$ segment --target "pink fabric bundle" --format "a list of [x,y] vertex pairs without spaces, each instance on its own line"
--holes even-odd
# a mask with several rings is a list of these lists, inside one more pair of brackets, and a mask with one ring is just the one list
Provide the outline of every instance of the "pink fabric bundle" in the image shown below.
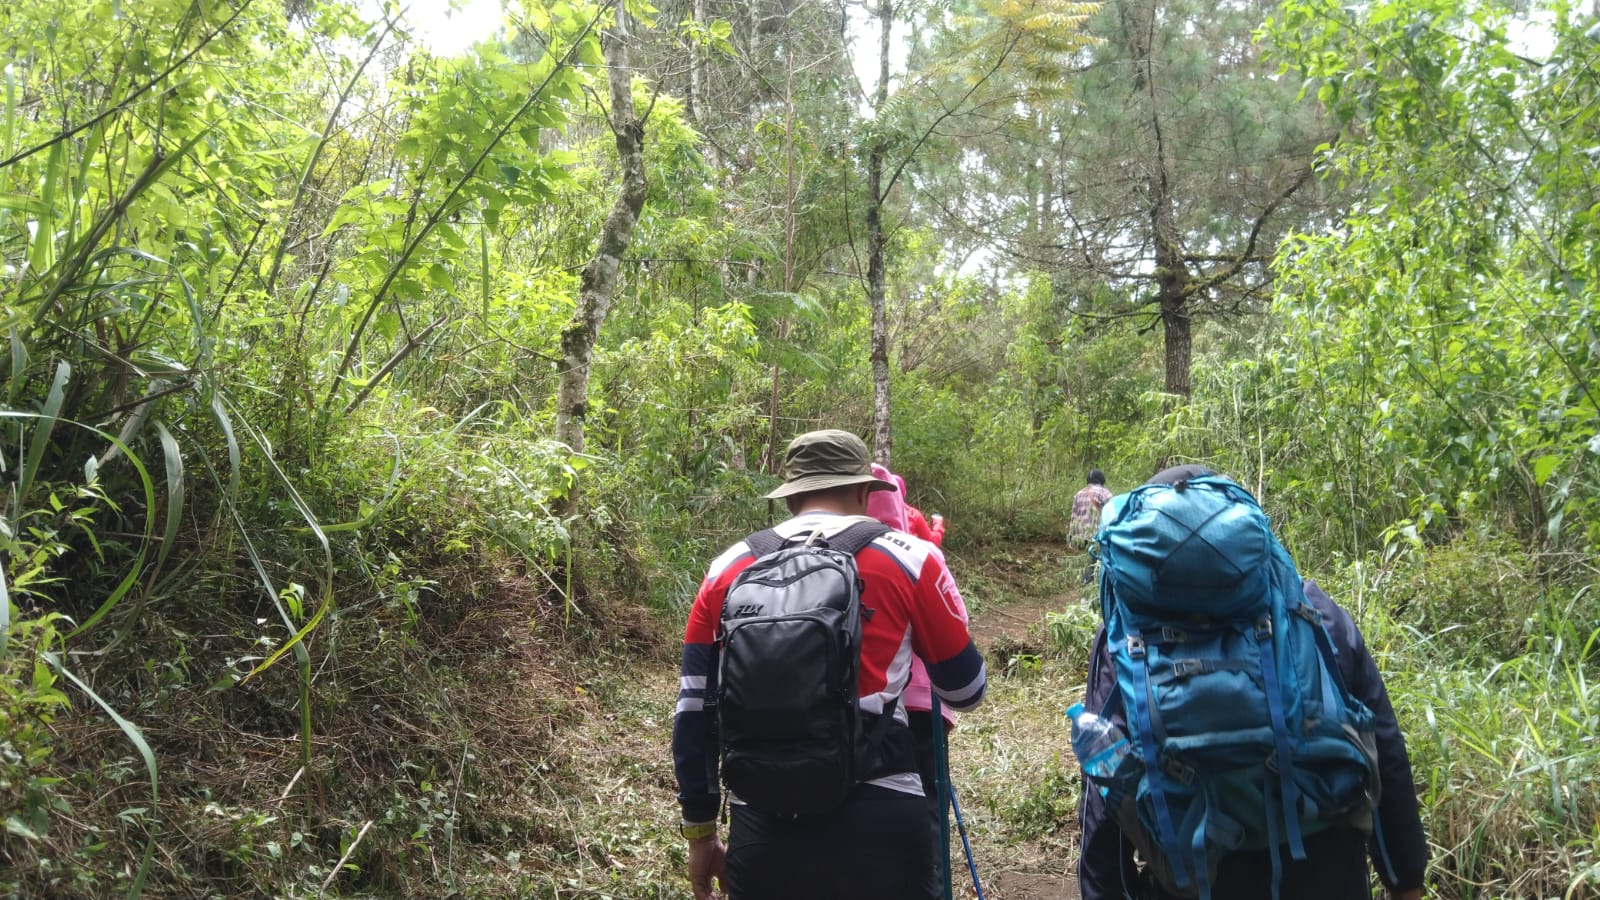
[[[911,534],[909,507],[905,499],[905,482],[901,477],[875,462],[871,468],[876,477],[893,482],[900,487],[895,491],[874,491],[869,495],[868,515],[899,531]],[[913,656],[910,676],[903,700],[906,710],[931,711],[931,685],[922,659]],[[946,722],[953,727],[954,715],[947,706],[940,709]],[[968,616],[964,604],[957,591],[954,596],[964,621]],[[943,558],[936,541],[930,541],[932,552]],[[941,522],[934,533],[942,538],[943,529]]]

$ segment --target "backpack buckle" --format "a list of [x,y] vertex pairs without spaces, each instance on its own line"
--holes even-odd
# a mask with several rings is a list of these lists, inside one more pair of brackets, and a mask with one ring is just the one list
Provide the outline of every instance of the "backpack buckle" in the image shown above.
[[1126,645],[1129,656],[1134,659],[1142,659],[1145,655],[1146,646],[1144,640],[1140,634],[1136,633],[1129,633],[1126,638]]
[[1180,782],[1186,786],[1192,785],[1197,773],[1194,768],[1172,757],[1165,757],[1162,763],[1162,773]]
[[1161,639],[1163,643],[1184,643],[1188,641],[1189,637],[1188,633],[1178,628],[1171,626],[1162,626],[1161,631]]
[[1273,633],[1273,628],[1270,616],[1264,616],[1257,620],[1255,627],[1255,636],[1258,641],[1270,638]]
[[1196,659],[1183,659],[1174,662],[1172,669],[1175,678],[1184,678],[1193,675],[1202,674],[1205,670],[1204,661]]

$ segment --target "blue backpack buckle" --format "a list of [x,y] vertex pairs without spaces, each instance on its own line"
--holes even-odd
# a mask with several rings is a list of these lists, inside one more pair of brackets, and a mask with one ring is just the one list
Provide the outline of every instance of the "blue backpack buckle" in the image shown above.
[[1255,636],[1258,641],[1271,638],[1273,631],[1272,621],[1270,616],[1263,616],[1257,620],[1255,627]]
[[1146,648],[1145,642],[1142,636],[1137,633],[1129,633],[1126,638],[1126,644],[1130,658],[1141,659],[1145,656]]

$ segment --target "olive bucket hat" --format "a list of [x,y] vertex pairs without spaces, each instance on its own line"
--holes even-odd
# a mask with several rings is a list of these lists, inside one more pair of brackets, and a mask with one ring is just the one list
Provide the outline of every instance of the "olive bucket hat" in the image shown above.
[[783,468],[784,484],[765,495],[765,499],[777,499],[793,495],[848,485],[866,483],[871,491],[898,490],[894,483],[877,478],[872,472],[870,454],[864,442],[854,434],[843,430],[830,429],[804,433],[794,438],[788,446]]

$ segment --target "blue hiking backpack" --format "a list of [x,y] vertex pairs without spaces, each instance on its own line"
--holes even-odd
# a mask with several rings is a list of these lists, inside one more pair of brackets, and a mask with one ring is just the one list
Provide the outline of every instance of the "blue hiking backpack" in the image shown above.
[[1378,796],[1378,768],[1373,714],[1346,691],[1321,614],[1304,599],[1302,579],[1252,494],[1227,478],[1207,474],[1170,484],[1150,484],[1114,498],[1105,509],[1097,538],[1102,565],[1100,592],[1107,650],[1113,661],[1118,688],[1135,760],[1109,788],[1108,807],[1166,892],[1209,900],[1219,860],[1232,851],[1270,851],[1275,897],[1284,845],[1296,861],[1305,859],[1304,837],[1339,824],[1371,833]]

